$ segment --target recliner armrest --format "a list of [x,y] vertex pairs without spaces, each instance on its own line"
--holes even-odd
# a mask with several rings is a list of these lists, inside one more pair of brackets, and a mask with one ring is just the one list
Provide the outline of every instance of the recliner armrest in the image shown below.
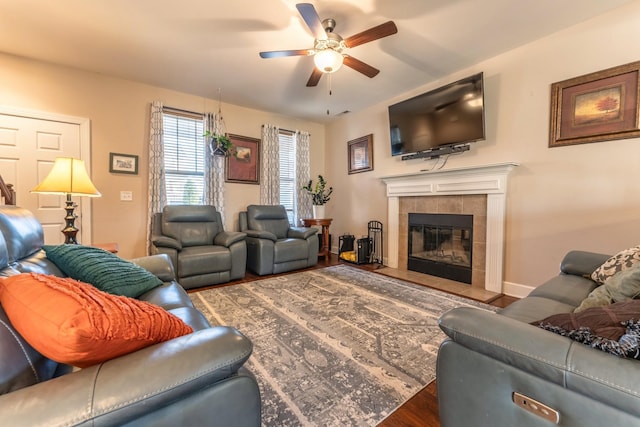
[[560,336],[528,324],[498,314],[475,308],[462,307],[453,309],[443,315],[439,320],[439,327],[454,341],[469,349],[509,364],[558,384],[562,384],[568,351],[572,341]]
[[155,246],[160,247],[165,247],[172,248],[178,250],[182,249],[181,243],[177,240],[167,236],[152,236],[152,242]]
[[271,240],[272,241],[276,243],[277,239],[276,235],[272,233],[267,231],[250,230],[246,230],[244,231],[248,237]]
[[131,259],[130,261],[144,268],[156,276],[164,282],[168,282],[176,280],[175,273],[171,259],[167,254],[157,254],[153,255]]
[[[100,425],[121,425],[180,400],[185,399],[217,382],[235,375],[252,353],[252,342],[232,327],[215,327],[206,329],[146,348],[119,358],[0,396],[0,409],[3,425],[78,425],[97,418]],[[41,404],[46,401],[46,411]]]
[[311,227],[308,228],[304,227],[293,227],[288,230],[288,237],[293,238],[306,239],[313,235],[317,234],[318,229]]
[[[451,310],[443,315],[439,321],[440,328],[456,343],[468,349],[506,364],[575,392],[638,416],[640,412],[637,402],[640,391],[640,371],[637,367],[638,360],[624,359],[593,348],[565,337],[523,322],[476,308],[462,307]],[[446,340],[442,345],[448,345]]]
[[247,234],[243,232],[228,231],[224,231],[217,234],[214,239],[214,244],[217,245],[228,247],[237,242],[242,241],[246,239]]

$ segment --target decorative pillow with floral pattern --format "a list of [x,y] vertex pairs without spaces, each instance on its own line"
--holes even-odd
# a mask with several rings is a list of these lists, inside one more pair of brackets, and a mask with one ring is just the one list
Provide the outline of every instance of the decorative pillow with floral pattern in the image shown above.
[[604,284],[606,280],[621,271],[628,269],[640,261],[640,245],[618,252],[617,254],[611,257],[606,261],[591,274],[591,279],[600,285]]

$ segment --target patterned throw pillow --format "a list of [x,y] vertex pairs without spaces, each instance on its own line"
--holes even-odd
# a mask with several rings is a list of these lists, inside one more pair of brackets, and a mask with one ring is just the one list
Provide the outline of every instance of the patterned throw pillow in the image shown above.
[[71,244],[65,244],[56,246],[47,245],[43,246],[48,259],[50,260],[68,276],[75,279],[92,285],[103,291],[108,293],[136,298],[146,292],[162,284],[160,279],[145,269],[129,261],[123,259],[114,254],[98,248]]
[[640,261],[640,245],[621,251],[607,260],[591,274],[591,279],[599,284],[604,284],[607,279],[619,272],[629,268]]
[[616,303],[602,307],[592,307],[577,313],[562,313],[553,315],[539,321],[533,322],[531,324],[600,350],[605,351],[620,357],[640,359],[640,322],[637,315],[640,311],[640,300],[631,300],[624,302]]
[[607,279],[603,285],[596,288],[590,293],[574,311],[576,313],[591,307],[604,306],[614,303],[626,301],[640,297],[640,262],[618,273]]
[[177,317],[158,306],[126,297],[105,293],[88,284],[71,279],[33,273],[24,273],[0,281],[0,302],[13,326],[32,347],[51,360],[83,368],[109,360],[154,344],[169,340],[193,332],[192,328]]

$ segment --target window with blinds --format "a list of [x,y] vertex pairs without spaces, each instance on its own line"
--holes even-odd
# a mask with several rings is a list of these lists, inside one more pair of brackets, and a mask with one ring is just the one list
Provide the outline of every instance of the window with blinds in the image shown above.
[[279,133],[279,149],[280,183],[280,202],[286,209],[290,225],[295,225],[295,218],[296,194],[295,181],[296,173],[295,164],[296,154],[295,150],[296,146],[294,133],[282,130]]
[[202,116],[195,114],[179,113],[166,110],[163,114],[163,131],[165,175],[167,198],[167,204],[184,204],[195,205],[203,203],[204,188],[204,125]]

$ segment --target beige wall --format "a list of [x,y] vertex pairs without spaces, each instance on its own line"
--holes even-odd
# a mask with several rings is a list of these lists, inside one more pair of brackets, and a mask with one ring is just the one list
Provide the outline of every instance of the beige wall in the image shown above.
[[[147,153],[149,103],[154,100],[160,100],[167,106],[194,111],[218,111],[217,101],[93,73],[89,73],[0,54],[0,102],[5,106],[88,118],[91,122],[92,161],[92,178],[103,197],[91,200],[93,211],[93,242],[119,242],[121,255],[126,258],[145,255],[145,235],[147,216]],[[262,123],[271,123],[287,129],[308,130],[311,134],[311,174],[323,173],[325,129],[323,125],[223,103],[222,110],[228,132],[259,138]],[[259,186],[246,184],[226,184],[226,229],[237,230],[237,215],[247,204],[259,202]],[[109,152],[138,155],[140,159],[138,176],[109,173]],[[124,190],[133,192],[133,202],[120,202],[119,195]]]
[[[535,286],[556,273],[562,256],[570,249],[581,249],[609,253],[640,243],[640,198],[636,196],[640,179],[640,139],[630,139],[548,149],[551,83],[634,61],[640,60],[635,42],[640,39],[640,1],[628,6],[522,47],[447,77],[438,82],[398,96],[364,111],[347,115],[327,127],[327,178],[335,189],[335,197],[327,204],[327,212],[335,218],[332,228],[334,236],[346,233],[365,234],[367,221],[375,218],[388,225],[385,189],[379,177],[417,171],[434,166],[432,161],[413,160],[405,161],[390,156],[387,110],[389,104],[480,71],[484,71],[487,139],[473,145],[471,151],[448,159],[447,168],[515,161],[521,164],[511,176],[507,208],[505,280],[513,284]],[[347,141],[370,133],[374,134],[374,172],[347,175]],[[381,73],[378,79],[387,78]]]
[[[505,274],[505,281],[532,287],[557,272],[560,259],[567,250],[576,248],[610,253],[622,248],[640,243],[637,221],[640,211],[640,199],[636,196],[640,170],[640,143],[638,139],[614,141],[548,149],[550,83],[638,60],[635,41],[640,39],[640,1],[618,10],[502,55],[359,112],[352,113],[327,126],[227,104],[222,105],[228,132],[259,138],[261,123],[270,122],[285,128],[311,131],[312,177],[323,172],[335,190],[326,212],[335,219],[331,229],[335,248],[339,234],[347,232],[359,235],[366,234],[366,222],[374,218],[387,224],[385,189],[379,177],[430,168],[434,163],[418,160],[404,161],[390,156],[387,111],[387,105],[479,71],[485,72],[487,139],[472,146],[472,151],[450,158],[447,168],[515,161],[521,164],[512,175],[509,192]],[[118,241],[123,257],[143,256],[146,219],[146,157],[148,104],[157,98],[169,106],[196,111],[217,111],[217,101],[132,82],[7,56],[0,55],[0,103],[9,106],[90,118],[92,131],[92,176],[103,197],[93,200],[93,242]],[[374,171],[347,175],[347,141],[370,133],[374,135]],[[259,201],[258,185],[226,184],[227,206],[227,229],[237,229],[237,212],[248,204]],[[140,174],[136,176],[109,174],[108,169],[109,151],[140,155]],[[133,191],[134,202],[121,202],[118,195],[123,190]],[[382,72],[372,84],[386,78]]]

